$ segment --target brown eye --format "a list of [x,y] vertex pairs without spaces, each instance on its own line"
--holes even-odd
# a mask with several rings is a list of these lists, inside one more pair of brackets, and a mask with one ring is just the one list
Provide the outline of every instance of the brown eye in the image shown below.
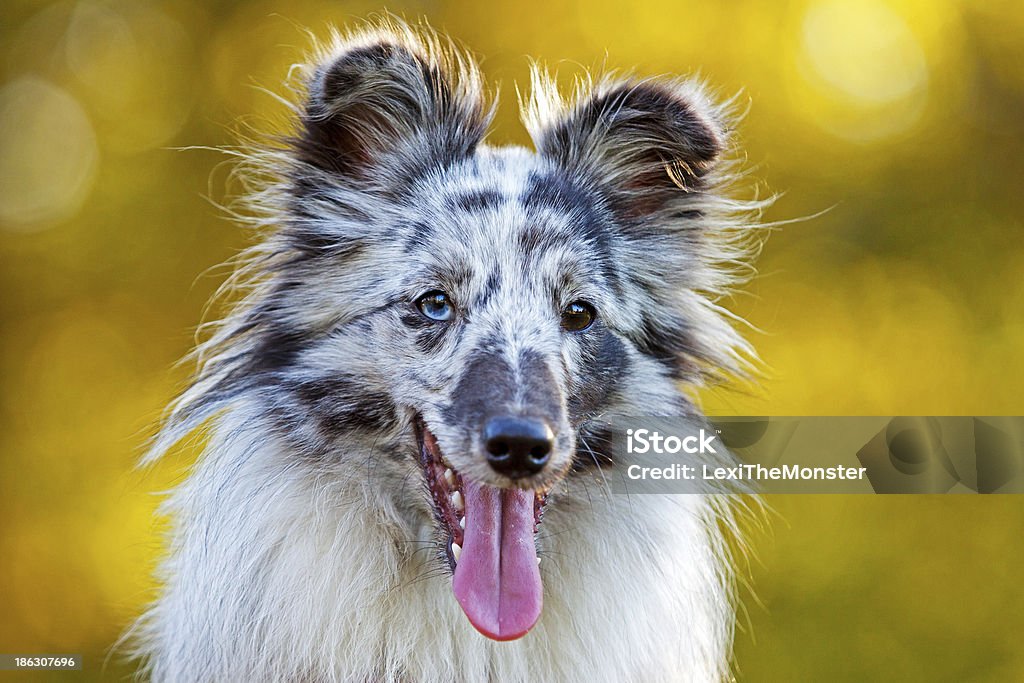
[[568,304],[562,312],[561,321],[562,326],[565,330],[572,331],[582,331],[590,327],[596,317],[596,313],[593,307],[589,303],[578,300]]
[[439,291],[431,291],[420,297],[416,302],[417,307],[424,316],[432,320],[440,322],[451,320],[454,316],[454,309],[446,293]]

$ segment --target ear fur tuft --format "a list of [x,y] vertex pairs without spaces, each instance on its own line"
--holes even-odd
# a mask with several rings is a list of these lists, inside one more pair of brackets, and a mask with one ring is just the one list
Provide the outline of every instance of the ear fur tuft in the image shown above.
[[471,154],[486,134],[493,108],[488,106],[478,69],[471,59],[426,29],[415,30],[395,20],[388,20],[366,30],[345,37],[336,35],[327,49],[322,50],[307,81],[307,97],[301,119],[302,128],[295,145],[298,159],[309,166],[357,182],[396,182],[428,165],[444,166]]
[[607,79],[595,85],[580,83],[573,101],[563,102],[552,79],[535,68],[531,100],[523,117],[539,153],[570,169],[596,180],[608,191],[640,213],[651,212],[663,207],[681,192],[691,192],[703,189],[705,176],[713,169],[726,144],[726,135],[717,110],[696,82],[623,79]]

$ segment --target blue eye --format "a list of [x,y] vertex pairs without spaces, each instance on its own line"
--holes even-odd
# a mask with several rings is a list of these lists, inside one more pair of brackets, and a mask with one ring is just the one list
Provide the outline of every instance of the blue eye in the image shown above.
[[447,294],[440,291],[430,291],[417,299],[416,304],[421,313],[426,317],[432,320],[439,321],[446,321],[451,320],[454,316],[454,309]]

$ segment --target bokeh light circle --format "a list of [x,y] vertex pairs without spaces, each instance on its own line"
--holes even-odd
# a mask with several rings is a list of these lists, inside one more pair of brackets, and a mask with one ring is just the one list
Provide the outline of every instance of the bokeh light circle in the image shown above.
[[0,92],[0,225],[9,230],[28,231],[42,229],[74,215],[88,196],[95,178],[99,156],[95,134],[90,120],[74,97],[55,85],[36,77],[23,77],[6,85]]
[[800,35],[800,66],[804,81],[814,92],[814,105],[806,108],[809,115],[822,127],[842,138],[867,142],[889,137],[910,129],[920,118],[928,92],[929,73],[927,60],[920,41],[900,15],[879,0],[822,0],[810,5],[803,17]]

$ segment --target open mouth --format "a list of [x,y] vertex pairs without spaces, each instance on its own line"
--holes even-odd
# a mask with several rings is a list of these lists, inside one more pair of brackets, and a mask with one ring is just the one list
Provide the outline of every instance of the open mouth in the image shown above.
[[542,492],[512,488],[499,488],[474,482],[462,476],[445,460],[434,436],[419,418],[416,430],[420,448],[420,461],[433,501],[435,514],[442,530],[448,534],[448,558],[453,570],[453,590],[456,598],[472,625],[485,636],[500,641],[514,640],[524,635],[537,623],[542,607],[542,589],[535,540],[546,498]]

